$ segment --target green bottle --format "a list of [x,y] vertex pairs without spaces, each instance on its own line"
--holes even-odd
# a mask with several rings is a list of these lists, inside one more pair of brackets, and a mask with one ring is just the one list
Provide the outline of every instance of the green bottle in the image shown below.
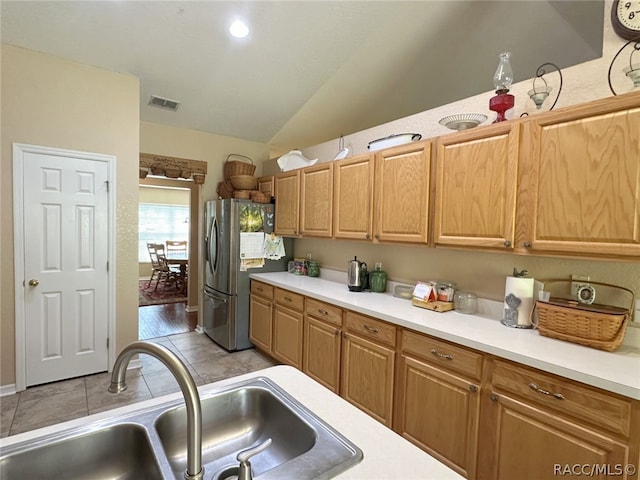
[[376,269],[370,273],[369,280],[370,288],[372,292],[385,292],[386,290],[387,275],[380,267],[376,267]]

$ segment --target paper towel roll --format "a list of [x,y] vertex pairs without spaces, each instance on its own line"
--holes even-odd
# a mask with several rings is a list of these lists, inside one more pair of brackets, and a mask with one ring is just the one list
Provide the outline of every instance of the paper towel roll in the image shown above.
[[508,276],[506,279],[503,323],[508,326],[524,328],[531,327],[530,315],[534,304],[534,278],[529,278]]

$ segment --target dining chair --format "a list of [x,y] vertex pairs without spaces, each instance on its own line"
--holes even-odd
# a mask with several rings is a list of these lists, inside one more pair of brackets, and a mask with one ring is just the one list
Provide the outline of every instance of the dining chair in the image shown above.
[[149,282],[149,289],[155,276],[156,280],[154,291],[158,289],[159,284],[162,283],[164,290],[169,282],[175,284],[179,273],[171,270],[167,261],[165,253],[165,246],[161,243],[147,243],[147,246],[151,260],[152,266],[152,271]]
[[182,241],[168,240],[165,242],[166,248],[166,254],[167,258],[171,258],[172,256],[179,257],[186,257],[187,253],[187,241]]
[[[188,275],[188,263],[183,262],[188,257],[187,248],[187,241],[168,240],[165,241],[166,249],[166,256],[169,263],[169,267],[177,276],[177,280],[181,286],[181,290],[186,291],[186,287]],[[179,265],[171,264],[172,259],[175,259],[178,258],[182,261]]]

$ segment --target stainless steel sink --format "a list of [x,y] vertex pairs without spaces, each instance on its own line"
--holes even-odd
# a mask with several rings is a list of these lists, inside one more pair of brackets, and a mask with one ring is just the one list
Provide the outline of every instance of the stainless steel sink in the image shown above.
[[[202,454],[205,480],[226,480],[237,474],[237,454],[270,438],[272,442],[268,448],[251,458],[253,474],[257,480],[279,479],[320,480],[332,478],[361,461],[363,452],[267,378],[260,377],[201,395],[203,424],[202,433]],[[117,417],[3,448],[0,452],[0,477],[4,480],[33,478],[80,479],[182,479],[187,461],[186,440],[186,411],[182,399]]]
[[102,480],[110,478],[140,480],[161,478],[161,472],[144,428],[135,424],[123,423],[94,430],[80,431],[68,436],[44,438],[12,453],[2,452],[0,459],[0,479],[89,479]]

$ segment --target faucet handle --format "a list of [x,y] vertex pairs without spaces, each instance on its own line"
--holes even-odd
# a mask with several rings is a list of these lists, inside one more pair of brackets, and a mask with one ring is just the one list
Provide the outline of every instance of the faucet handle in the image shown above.
[[260,453],[270,446],[272,442],[272,438],[268,438],[257,446],[244,450],[238,453],[236,458],[240,463],[238,473],[238,480],[252,480],[252,476],[251,465],[249,461],[250,458]]

